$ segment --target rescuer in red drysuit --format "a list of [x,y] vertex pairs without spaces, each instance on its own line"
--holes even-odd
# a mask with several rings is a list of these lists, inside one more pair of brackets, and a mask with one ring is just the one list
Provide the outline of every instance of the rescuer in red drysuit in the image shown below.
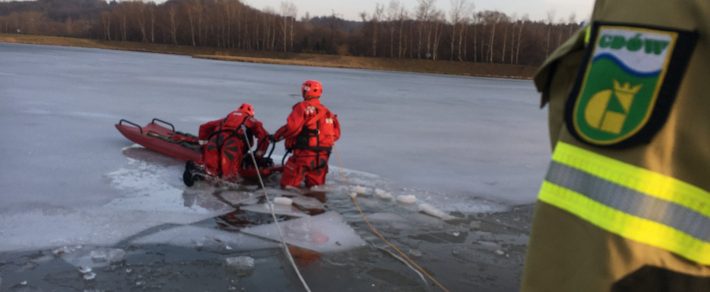
[[[203,163],[208,174],[229,180],[238,178],[238,176],[243,156],[248,153],[249,145],[254,145],[254,135],[258,140],[258,145],[255,154],[257,158],[262,157],[269,145],[269,134],[263,127],[262,123],[254,117],[254,110],[252,105],[246,103],[241,105],[238,109],[230,113],[224,118],[208,122],[200,126],[198,138],[203,146]],[[246,131],[246,138],[244,131]]]
[[286,125],[282,126],[273,136],[274,141],[285,139],[285,146],[288,151],[292,151],[292,155],[285,164],[280,184],[282,188],[289,187],[299,187],[305,178],[305,187],[310,187],[324,184],[328,170],[328,160],[333,146],[340,136],[340,126],[336,115],[331,112],[325,106],[321,104],[319,98],[322,93],[322,84],[314,79],[303,82],[302,89],[302,96],[304,100],[293,106],[291,114],[288,116]]

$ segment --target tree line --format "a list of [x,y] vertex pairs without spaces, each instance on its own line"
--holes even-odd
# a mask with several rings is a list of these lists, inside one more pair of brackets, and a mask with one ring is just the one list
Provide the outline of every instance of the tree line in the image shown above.
[[510,15],[497,11],[478,11],[470,0],[452,0],[449,11],[438,10],[436,0],[418,0],[414,9],[409,9],[397,0],[392,0],[386,4],[378,4],[370,11],[360,12],[360,21],[346,21],[334,13],[329,16],[297,18],[298,8],[293,2],[282,2],[280,7],[258,10],[238,0],[170,0],[160,4],[148,1],[55,0],[40,0],[32,2],[0,2],[0,32],[66,36],[115,41],[127,41],[244,50],[295,53],[316,53],[406,59],[422,59],[485,63],[538,65],[558,46],[580,28],[573,14],[565,19],[555,19],[554,11],[548,12],[546,20],[532,20],[527,16]]

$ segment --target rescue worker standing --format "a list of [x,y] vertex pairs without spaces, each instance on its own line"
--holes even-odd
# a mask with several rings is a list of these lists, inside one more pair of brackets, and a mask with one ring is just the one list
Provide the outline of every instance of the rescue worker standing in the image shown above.
[[545,63],[535,78],[535,84],[542,93],[543,105],[549,103],[549,127],[553,148],[552,161],[541,189],[535,211],[522,286],[522,291],[710,291],[710,92],[710,2],[706,0],[671,1],[667,0],[597,0],[590,25],[558,49]]
[[303,83],[301,90],[303,101],[294,105],[285,125],[276,131],[273,138],[276,142],[285,139],[286,150],[292,151],[292,155],[285,164],[280,184],[282,188],[292,187],[298,188],[305,179],[305,187],[310,187],[324,184],[328,170],[328,162],[332,147],[340,136],[340,126],[336,115],[331,112],[328,108],[321,104],[319,99],[322,94],[322,85],[319,81],[309,80]]
[[257,158],[263,156],[266,150],[269,146],[269,134],[263,127],[262,123],[254,117],[255,112],[252,105],[244,103],[236,110],[230,113],[224,118],[208,122],[200,126],[198,138],[203,146],[203,163],[208,174],[228,180],[233,180],[237,178],[244,155],[248,153],[249,149],[249,145],[253,145],[253,139],[255,135],[258,140],[258,145],[255,154]]

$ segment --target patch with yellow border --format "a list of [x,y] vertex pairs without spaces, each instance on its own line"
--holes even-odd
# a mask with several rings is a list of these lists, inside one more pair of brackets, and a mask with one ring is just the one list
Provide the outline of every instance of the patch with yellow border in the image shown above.
[[697,36],[694,32],[663,28],[597,22],[592,25],[591,36],[586,55],[586,60],[566,106],[566,124],[569,131],[579,140],[597,146],[612,146],[623,147],[649,142],[666,121],[694,47]]

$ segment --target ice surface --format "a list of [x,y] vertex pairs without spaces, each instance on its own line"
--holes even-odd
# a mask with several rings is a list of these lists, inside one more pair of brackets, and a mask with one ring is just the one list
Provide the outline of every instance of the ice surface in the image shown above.
[[[319,252],[330,252],[343,251],[363,246],[366,244],[345,221],[341,215],[335,212],[327,212],[319,215],[279,222],[285,241],[289,244]],[[281,240],[275,223],[265,225],[246,228],[240,232],[277,241]]]
[[[3,134],[0,151],[0,251],[51,248],[74,244],[110,245],[154,227],[166,224],[185,225],[212,217],[229,209],[209,191],[184,189],[180,175],[184,165],[133,145],[112,127],[121,117],[143,124],[156,117],[173,122],[177,129],[195,133],[200,123],[222,116],[243,102],[252,103],[266,128],[271,131],[282,125],[297,97],[291,97],[304,79],[320,79],[327,89],[322,101],[338,114],[344,134],[333,151],[329,179],[347,180],[348,185],[383,188],[374,182],[384,177],[394,185],[437,191],[430,196],[416,195],[419,199],[447,212],[484,212],[501,209],[492,202],[523,203],[533,202],[549,157],[545,112],[538,109],[538,97],[530,81],[505,80],[434,75],[206,61],[180,56],[47,46],[0,44],[0,130]],[[227,200],[231,202],[241,199],[235,195]],[[401,193],[386,189],[394,195]]]

